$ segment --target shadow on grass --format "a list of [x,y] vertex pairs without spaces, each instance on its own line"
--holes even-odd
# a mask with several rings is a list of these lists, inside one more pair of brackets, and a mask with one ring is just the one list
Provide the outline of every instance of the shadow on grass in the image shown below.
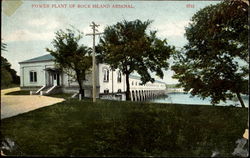
[[73,94],[59,93],[57,94],[53,94],[47,95],[51,97],[60,98],[69,99]]
[[[7,93],[4,95],[30,95],[30,91],[26,90],[19,90],[21,91],[16,91]],[[59,94],[55,94],[45,95],[48,96],[58,98],[62,98],[67,99],[71,97],[72,95],[73,94],[57,93]]]
[[6,95],[30,95],[30,91],[25,90],[21,90],[19,91],[15,91],[4,94]]
[[11,84],[6,86],[1,85],[1,90],[12,88],[19,87],[21,85],[15,84]]

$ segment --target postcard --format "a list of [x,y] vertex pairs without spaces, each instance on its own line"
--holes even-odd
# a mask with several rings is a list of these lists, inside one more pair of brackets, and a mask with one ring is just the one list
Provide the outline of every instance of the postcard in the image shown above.
[[123,0],[16,0],[2,0],[1,31],[1,141],[1,156],[61,156],[84,157],[123,156],[127,157],[134,156],[152,157],[157,156],[167,157],[202,156],[210,157],[223,156],[234,156],[245,157],[249,155],[248,147],[249,70],[248,37],[249,31],[248,18],[249,2],[245,0],[214,1],[210,0],[193,1],[187,0],[143,0],[139,1]]

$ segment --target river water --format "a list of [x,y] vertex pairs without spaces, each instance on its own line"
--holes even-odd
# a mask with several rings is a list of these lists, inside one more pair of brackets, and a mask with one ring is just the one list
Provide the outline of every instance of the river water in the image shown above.
[[[191,96],[191,94],[187,93],[188,94],[182,93],[169,93],[167,96],[150,100],[149,101],[149,102],[162,103],[173,103],[182,104],[199,105],[211,105],[211,98],[205,98],[203,101],[203,99],[196,96]],[[234,100],[228,100],[225,102],[221,101],[219,104],[215,104],[215,105],[224,106],[228,106],[232,105],[237,107],[241,107],[240,102],[236,99]],[[249,97],[247,96],[248,97],[244,96],[246,97],[242,97],[246,107],[250,106],[249,105]]]

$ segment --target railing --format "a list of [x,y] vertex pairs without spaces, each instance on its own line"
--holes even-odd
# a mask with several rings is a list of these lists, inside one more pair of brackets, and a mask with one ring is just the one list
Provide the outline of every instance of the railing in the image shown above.
[[74,93],[71,97],[72,98],[74,98],[80,93],[76,92],[78,93]]
[[37,94],[47,86],[45,85],[42,86],[42,87],[35,92],[35,94]]
[[57,85],[52,86],[51,88],[46,91],[47,94],[53,90]]

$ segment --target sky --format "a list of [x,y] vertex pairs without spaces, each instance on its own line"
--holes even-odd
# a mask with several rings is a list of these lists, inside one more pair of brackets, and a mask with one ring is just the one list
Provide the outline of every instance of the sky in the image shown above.
[[[102,32],[106,26],[113,25],[123,20],[127,20],[130,21],[138,19],[142,21],[153,20],[153,23],[150,25],[149,30],[157,30],[157,36],[163,39],[166,38],[169,45],[174,46],[178,49],[184,46],[187,42],[186,38],[184,37],[185,29],[193,15],[199,10],[211,4],[219,3],[219,1],[93,1],[71,0],[60,0],[56,1],[50,0],[6,0],[2,2],[2,24],[1,28],[2,36],[1,38],[3,42],[7,44],[7,51],[2,51],[2,56],[6,58],[11,63],[13,70],[14,68],[19,76],[19,62],[36,57],[48,54],[45,49],[48,48],[53,48],[51,43],[57,30],[62,29],[71,28],[71,25],[83,32],[85,34],[92,32],[89,25],[94,21],[95,23],[100,25],[98,28],[99,32]],[[168,84],[174,84],[179,82],[172,78],[173,71],[169,70],[164,72],[164,77],[162,81]],[[85,45],[92,47],[92,40],[91,36],[85,36],[80,42]],[[112,8],[114,4],[125,5],[129,5],[133,8]],[[40,8],[39,5],[42,5],[46,7]],[[99,37],[98,36],[96,44],[98,44]],[[157,80],[161,79],[153,75]],[[98,8],[94,8],[93,5],[98,6]],[[170,58],[170,64],[173,62]],[[74,5],[74,8],[69,7]]]

